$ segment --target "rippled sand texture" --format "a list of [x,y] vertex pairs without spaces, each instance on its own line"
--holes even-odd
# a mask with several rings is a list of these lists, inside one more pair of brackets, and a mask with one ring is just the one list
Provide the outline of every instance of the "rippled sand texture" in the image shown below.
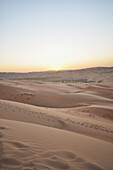
[[[6,77],[0,81],[0,152],[0,170],[44,170],[48,169],[55,170],[53,169],[86,170],[96,170],[100,169],[111,170],[113,169],[113,85],[112,78],[108,79],[109,76],[112,77],[112,71],[106,73],[101,76],[101,82],[98,82],[100,73],[98,69],[91,75],[96,81],[94,82],[56,82],[32,80],[12,80]],[[84,75],[86,75],[90,79],[90,73],[87,69]],[[68,72],[65,72],[65,76],[67,76]],[[54,73],[45,73],[49,75]],[[64,72],[62,74],[58,73],[61,77]]]

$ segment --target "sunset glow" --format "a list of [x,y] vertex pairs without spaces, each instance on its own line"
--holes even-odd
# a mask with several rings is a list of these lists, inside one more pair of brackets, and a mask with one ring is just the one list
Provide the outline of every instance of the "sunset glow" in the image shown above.
[[102,66],[113,66],[113,46],[112,48],[113,41],[113,12],[112,8],[113,4],[113,1],[109,0],[67,0],[26,0],[1,0],[0,3],[1,26],[0,37],[1,35],[0,44],[0,71],[16,71],[18,72],[35,71],[75,69],[87,67]]

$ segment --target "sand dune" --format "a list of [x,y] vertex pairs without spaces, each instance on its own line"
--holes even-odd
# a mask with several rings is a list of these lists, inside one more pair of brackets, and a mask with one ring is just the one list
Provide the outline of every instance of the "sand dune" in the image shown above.
[[[26,104],[19,103],[10,101],[0,100],[0,117],[4,119],[16,120],[26,122],[35,124],[39,124],[47,126],[53,127],[70,131],[90,136],[101,139],[103,140],[112,142],[113,140],[113,126],[111,117],[108,117],[110,118],[106,120],[106,116],[103,120],[103,117],[99,119],[97,119],[92,116],[91,117],[89,113],[87,114],[88,108],[90,111],[91,107],[87,107],[87,109],[84,107],[74,108],[67,110],[69,109],[61,109],[45,108],[33,106]],[[110,111],[111,115],[112,117],[113,115],[113,107]],[[91,111],[91,113],[95,112],[95,106]],[[84,116],[82,113],[85,111]],[[103,110],[105,109],[103,108],[102,108]],[[77,116],[76,114],[77,112]]]
[[[77,92],[73,91],[73,87],[71,90],[68,86],[66,87],[65,85],[63,90],[60,90],[63,88],[62,85],[57,86],[57,91],[54,83],[51,84],[51,82],[49,87],[48,83],[44,83],[43,86],[37,83],[35,86],[32,85],[33,83],[29,84],[28,81],[23,81],[21,85],[17,86],[16,87],[15,82],[10,84],[6,85],[6,81],[4,84],[4,81],[0,81],[0,88],[1,90],[0,99],[22,102],[22,103],[26,103],[38,106],[48,107],[59,108],[72,107],[88,105],[93,104],[105,104],[107,103],[112,105],[113,103],[112,99],[99,96],[95,96],[94,94],[87,94],[85,89],[85,93],[81,92],[82,91]],[[27,87],[26,85],[27,83]],[[64,90],[65,88],[65,92]]]
[[[113,150],[113,85],[111,79],[109,80],[106,75],[102,74],[101,80],[102,79],[102,83],[75,83],[69,82],[65,83],[57,82],[50,82],[30,80],[0,80],[0,151],[0,166],[1,170],[36,170],[40,169],[44,170],[49,169],[54,169],[85,170],[105,169],[109,170],[113,169],[112,161],[113,163]],[[71,72],[57,72],[61,79],[63,75],[67,76],[73,73]],[[50,77],[56,73],[47,73]],[[90,71],[86,70],[86,78]],[[94,76],[96,78],[97,70]],[[40,73],[41,77],[44,73]],[[99,81],[99,73],[97,76]],[[105,83],[102,78],[105,78]]]
[[65,131],[46,127],[42,126],[23,123],[14,121],[4,120],[0,120],[0,130],[3,136],[2,138],[3,152],[1,159],[2,167],[4,169],[31,169],[35,168],[38,169],[73,169],[71,170],[80,169],[87,169],[85,170],[92,169],[110,169],[112,166],[113,144],[95,139],[93,138]]

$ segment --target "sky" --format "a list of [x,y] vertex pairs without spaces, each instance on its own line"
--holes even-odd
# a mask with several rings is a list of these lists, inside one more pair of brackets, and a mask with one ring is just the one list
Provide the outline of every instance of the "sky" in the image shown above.
[[18,72],[35,71],[54,70],[75,69],[88,67],[101,66],[113,66],[113,0],[0,0],[0,67],[0,71],[2,72],[6,71],[10,72],[14,71]]

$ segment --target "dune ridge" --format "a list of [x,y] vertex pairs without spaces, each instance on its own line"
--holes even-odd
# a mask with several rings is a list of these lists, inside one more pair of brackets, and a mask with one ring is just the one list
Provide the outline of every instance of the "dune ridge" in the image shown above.
[[[23,104],[15,102],[10,101],[0,100],[0,117],[4,119],[16,120],[26,122],[35,124],[39,124],[52,127],[66,130],[71,131],[82,134],[92,136],[96,138],[102,139],[113,142],[113,128],[112,121],[109,121],[109,120],[103,123],[100,119],[100,121],[94,119],[88,115],[87,118],[82,116],[74,116],[73,111],[73,109],[68,111],[66,109],[61,110],[59,109],[48,108],[48,109],[40,107],[32,106],[27,104]],[[83,109],[85,109],[80,107],[79,110]],[[75,114],[76,110],[76,108],[74,111]],[[71,115],[70,113],[71,111]]]
[[[63,86],[61,83],[58,87],[57,85],[57,91],[54,83],[49,83],[50,87],[48,87],[48,83],[44,83],[43,86],[37,83],[35,83],[35,87],[31,81],[29,84],[29,81],[22,81],[20,86],[15,85],[15,82],[10,84],[6,85],[7,81],[6,82],[2,81],[0,85],[1,92],[0,97],[0,99],[15,101],[23,103],[31,104],[33,105],[45,107],[60,108],[64,108],[80,106],[88,105],[93,104],[100,104],[102,105],[107,103],[107,104],[111,105],[113,104],[113,100],[112,99],[107,97],[107,98],[101,96],[86,93],[86,87],[84,93],[79,90],[79,92],[73,92],[74,88],[71,89],[71,88],[64,86],[64,89],[62,90]],[[113,91],[111,88],[110,95]],[[52,89],[51,91],[51,87],[52,85]],[[88,87],[88,91],[89,93],[89,89]],[[18,82],[17,80],[16,83]],[[91,90],[92,92],[92,87]],[[27,87],[26,85],[27,83]]]

